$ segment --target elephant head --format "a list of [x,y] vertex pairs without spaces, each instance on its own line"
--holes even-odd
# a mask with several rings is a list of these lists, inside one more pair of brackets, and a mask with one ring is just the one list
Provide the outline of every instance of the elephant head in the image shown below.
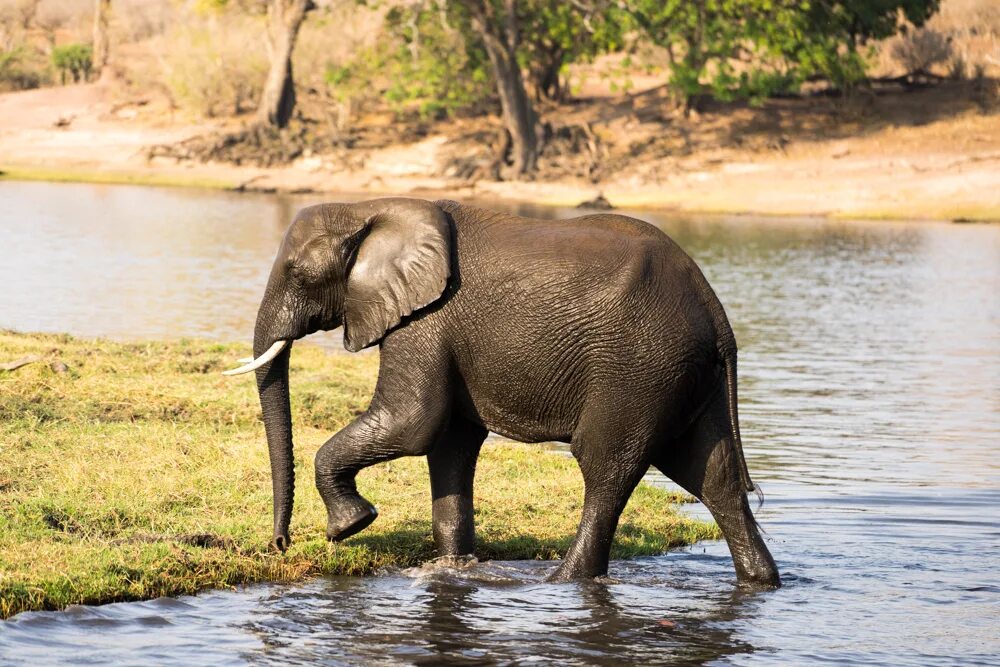
[[232,375],[255,371],[267,438],[272,474],[274,522],[273,545],[283,551],[289,544],[288,533],[293,501],[294,479],[288,373],[291,342],[319,330],[331,330],[344,325],[344,346],[353,353],[378,342],[403,318],[437,300],[443,293],[450,275],[451,231],[446,215],[437,205],[419,200],[396,198],[349,204],[322,204],[300,210],[288,229],[277,254],[257,316],[253,346],[255,358],[243,366],[225,373]]

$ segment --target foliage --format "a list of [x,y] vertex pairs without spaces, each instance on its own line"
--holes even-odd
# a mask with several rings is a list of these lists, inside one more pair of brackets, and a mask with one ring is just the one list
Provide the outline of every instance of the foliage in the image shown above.
[[693,0],[633,0],[628,5],[631,16],[648,37],[667,52],[671,71],[669,83],[677,95],[689,105],[706,92],[723,101],[737,97],[759,97],[793,87],[797,82],[782,56],[806,0]]
[[51,54],[52,65],[60,72],[61,80],[65,83],[67,74],[71,75],[73,82],[87,81],[92,67],[92,57],[93,51],[90,45],[78,43],[72,43],[54,47]]
[[386,18],[386,27],[400,40],[396,51],[386,59],[386,74],[391,82],[384,96],[397,109],[415,101],[422,116],[438,116],[475,106],[488,97],[492,90],[485,53],[462,37],[462,32],[451,25],[441,7],[430,4],[407,10],[398,7],[391,9]]
[[865,55],[858,50],[866,41],[888,37],[902,28],[901,17],[919,26],[938,8],[937,0],[668,0],[628,0],[625,5],[630,16],[652,41],[666,50],[671,66],[670,84],[680,98],[689,104],[705,94],[724,100],[742,97],[757,99],[779,92],[792,92],[806,79],[818,77],[827,79],[837,88],[847,88],[865,77]]
[[538,97],[561,100],[567,92],[561,76],[567,65],[576,62],[588,62],[599,54],[616,51],[624,47],[626,31],[630,25],[626,16],[615,6],[600,2],[587,7],[557,0],[527,0],[517,4],[517,13],[521,39],[519,56],[522,66],[528,70],[530,81]]
[[215,12],[222,13],[228,10],[236,10],[244,13],[253,14],[262,14],[266,12],[266,8],[267,0],[194,0],[192,6],[196,12],[206,13]]
[[837,88],[845,90],[866,77],[866,55],[859,50],[874,40],[885,39],[904,29],[907,22],[920,28],[939,8],[939,0],[824,0],[804,3],[799,25],[802,32],[800,43],[790,45],[788,53],[801,67],[805,75],[826,77]]
[[[537,98],[566,99],[568,67],[608,52],[626,52],[657,44],[657,66],[669,64],[668,83],[681,101],[693,105],[703,98],[761,100],[771,95],[794,92],[806,81],[827,80],[837,89],[848,90],[866,77],[872,43],[905,31],[884,50],[913,71],[947,59],[949,31],[929,32],[920,29],[937,10],[941,0],[562,0],[518,0],[509,4],[516,9],[517,57],[529,88]],[[316,0],[317,15],[308,27],[326,46],[305,58],[295,56],[299,91],[320,91],[311,101],[339,125],[339,119],[370,100],[379,100],[395,111],[433,118],[494,108],[498,99],[488,56],[470,20],[470,7],[480,8],[502,25],[506,0],[355,0],[351,2]],[[267,0],[154,0],[160,17],[147,18],[146,4],[126,3],[118,21],[142,35],[145,47],[159,49],[162,79],[140,83],[166,86],[177,104],[200,115],[217,116],[251,110],[256,104],[267,70],[263,39]],[[92,3],[19,1],[0,5],[0,89],[27,88],[48,82],[57,70],[64,79],[80,80],[88,76],[83,43],[56,47],[51,59],[38,31],[54,44],[56,30],[85,35],[92,19]],[[978,3],[975,14],[957,21],[971,34],[992,15],[992,3]],[[148,63],[121,63],[133,82],[142,79]],[[358,30],[357,17],[381,20],[381,30],[370,23]],[[975,59],[956,47],[970,68]],[[8,37],[19,32],[20,48]],[[966,65],[958,62],[953,67],[960,75]],[[30,23],[34,41],[24,39]],[[630,73],[635,59],[623,59]]]
[[18,46],[8,51],[0,52],[0,79],[6,79],[7,73],[12,72],[17,65],[23,54],[23,46]]
[[[377,375],[378,359],[373,355],[330,355],[308,345],[296,345],[291,365],[297,487],[291,549],[283,555],[269,551],[272,485],[253,378],[225,379],[218,374],[247,348],[206,342],[120,343],[0,332],[0,359],[39,355],[45,360],[0,376],[0,541],[0,619],[25,610],[148,598],[261,580],[292,580],[319,573],[362,575],[390,566],[411,566],[433,557],[430,521],[431,506],[426,459],[410,457],[372,467],[358,475],[359,490],[379,507],[380,517],[370,528],[340,545],[325,542],[325,510],[311,483],[314,454],[331,432],[342,427],[365,407]],[[482,558],[527,559],[559,557],[572,539],[582,506],[582,479],[574,459],[535,446],[488,444],[479,460],[477,484],[478,555]],[[613,553],[618,558],[660,553],[671,547],[720,536],[715,526],[680,516],[671,505],[679,495],[641,484],[624,512]],[[56,359],[69,368],[51,365]]]
[[454,28],[445,13],[445,6],[431,3],[418,4],[408,7],[394,7],[386,14],[384,26],[390,38],[369,49],[364,50],[349,64],[328,69],[327,80],[339,95],[356,93],[360,86],[369,86],[374,79],[382,82],[382,96],[397,113],[413,108],[423,117],[437,117],[475,106],[490,96],[491,89],[485,53],[462,36],[460,29]]
[[823,0],[803,4],[802,8],[807,21],[804,26],[812,35],[820,32],[843,39],[852,47],[860,46],[871,40],[885,39],[897,33],[902,25],[901,18],[919,27],[923,25],[939,8],[940,0]]
[[229,4],[228,0],[195,0],[193,4],[194,9],[199,12],[220,12],[226,9]]

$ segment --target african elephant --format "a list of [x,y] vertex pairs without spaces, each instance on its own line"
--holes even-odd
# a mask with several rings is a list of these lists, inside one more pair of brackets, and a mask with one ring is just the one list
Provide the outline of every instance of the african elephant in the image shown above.
[[255,370],[269,449],[274,495],[274,546],[287,548],[294,485],[288,371],[291,342],[313,332],[344,327],[344,346],[350,351],[380,345],[380,371],[369,409],[326,442],[315,458],[316,483],[328,512],[327,538],[339,541],[367,527],[378,514],[357,491],[354,478],[360,469],[403,456],[428,456],[435,542],[441,555],[466,555],[474,550],[473,479],[479,450],[489,430],[522,442],[568,442],[586,481],[583,514],[575,539],[551,580],[605,575],[619,517],[637,483],[652,464],[698,498],[711,510],[729,545],[741,585],[779,586],[778,570],[759,533],[745,493],[754,488],[744,461],[738,428],[736,342],[723,307],[694,261],[656,227],[621,215],[603,214],[556,221],[535,220],[447,201],[388,198],[349,204],[320,204],[299,211],[280,246],[256,320],[253,361],[229,374]]

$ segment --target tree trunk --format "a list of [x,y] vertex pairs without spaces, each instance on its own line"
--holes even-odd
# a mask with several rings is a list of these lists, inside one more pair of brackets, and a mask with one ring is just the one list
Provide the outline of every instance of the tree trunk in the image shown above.
[[537,119],[523,82],[519,67],[513,53],[487,48],[494,71],[505,125],[511,137],[514,174],[519,176],[533,172],[537,164],[538,149]]
[[100,80],[105,80],[110,76],[109,59],[109,45],[108,28],[111,16],[111,0],[96,0],[96,4],[93,28],[93,42],[92,67]]
[[511,138],[514,175],[521,176],[533,172],[536,167],[539,150],[539,135],[537,118],[526,89],[516,55],[519,37],[514,4],[514,0],[504,0],[504,17],[496,17],[491,2],[479,0],[468,3],[474,26],[481,36],[492,66],[500,99],[504,124]]
[[298,33],[307,13],[314,7],[312,0],[270,0],[268,6],[268,39],[270,59],[270,67],[256,115],[258,123],[278,128],[286,127],[291,118],[295,105],[295,92],[292,65],[292,56]]

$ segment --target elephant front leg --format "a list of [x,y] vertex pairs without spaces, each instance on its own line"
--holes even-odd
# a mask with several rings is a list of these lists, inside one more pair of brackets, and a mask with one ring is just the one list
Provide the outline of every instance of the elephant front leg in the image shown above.
[[428,460],[433,502],[432,509],[433,533],[439,556],[460,556],[474,553],[475,535],[473,509],[473,487],[476,464],[480,448],[488,432],[484,427],[455,417],[427,456]]
[[316,483],[328,513],[327,537],[331,540],[343,540],[368,526],[378,516],[374,506],[359,494],[355,481],[357,473],[364,468],[401,457],[427,455],[449,422],[452,396],[450,360],[447,350],[435,348],[435,340],[408,325],[390,334],[381,345],[379,376],[369,408],[321,447],[316,456]]
[[366,455],[366,451],[374,449],[372,442],[375,433],[366,425],[362,416],[329,439],[317,453],[315,462],[316,484],[327,510],[327,522],[326,537],[332,541],[340,541],[355,534],[369,525],[377,518],[378,512],[374,506],[359,494],[356,484],[356,475],[363,468],[378,462],[377,458]]
[[327,510],[327,539],[334,541],[346,539],[371,524],[377,516],[376,508],[357,492],[356,474],[364,468],[401,457],[427,455],[438,433],[438,420],[429,418],[404,420],[383,411],[371,409],[328,440],[316,455],[316,484]]

